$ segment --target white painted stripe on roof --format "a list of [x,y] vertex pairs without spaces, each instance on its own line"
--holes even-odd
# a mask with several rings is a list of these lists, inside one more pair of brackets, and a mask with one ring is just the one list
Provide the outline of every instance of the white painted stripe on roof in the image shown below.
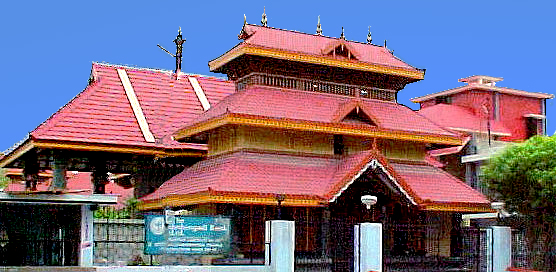
[[151,132],[147,121],[144,115],[131,83],[127,74],[126,70],[122,69],[117,69],[120,78],[128,99],[140,128],[144,137],[147,142],[155,142],[154,136]]
[[198,99],[200,102],[204,110],[207,111],[211,107],[209,102],[205,95],[205,94],[200,85],[195,77],[193,77],[189,76],[188,78],[193,88],[194,89]]

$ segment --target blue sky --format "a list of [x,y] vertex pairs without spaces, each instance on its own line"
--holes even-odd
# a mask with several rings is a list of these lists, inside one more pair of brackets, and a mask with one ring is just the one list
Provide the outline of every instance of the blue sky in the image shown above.
[[[554,86],[556,26],[555,5],[550,1],[286,1],[24,1],[3,1],[0,11],[0,106],[2,114],[0,121],[0,151],[9,148],[74,97],[86,86],[93,61],[173,70],[174,60],[158,48],[156,43],[174,51],[173,41],[180,25],[187,41],[184,48],[183,71],[191,73],[210,75],[207,63],[238,43],[237,35],[242,27],[244,13],[249,23],[259,23],[265,5],[269,26],[279,28],[311,33],[315,32],[318,14],[320,15],[324,35],[339,37],[343,25],[347,39],[364,42],[370,24],[374,43],[381,44],[387,39],[387,45],[401,59],[414,66],[427,69],[425,80],[409,85],[398,94],[399,102],[416,109],[410,98],[459,86],[458,79],[473,75],[486,75],[505,78],[496,85],[535,92],[556,93]],[[552,135],[556,129],[556,106],[554,100],[547,102],[548,134]]]

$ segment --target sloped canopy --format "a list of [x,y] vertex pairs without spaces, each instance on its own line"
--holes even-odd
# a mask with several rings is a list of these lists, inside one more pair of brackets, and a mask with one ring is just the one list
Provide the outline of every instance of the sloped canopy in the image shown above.
[[[416,81],[424,78],[424,70],[418,69],[397,58],[385,47],[328,37],[254,25],[244,25],[239,38],[245,40],[219,57],[209,62],[209,67],[212,72],[221,72],[222,68],[235,59],[243,55],[251,55],[316,64],[355,70],[402,76]],[[336,59],[326,54],[342,45],[355,55],[355,59]]]
[[389,182],[406,197],[408,201],[423,210],[473,212],[490,210],[490,203],[485,196],[449,174],[424,162],[390,161],[375,151],[362,152],[341,158],[336,157],[300,156],[288,154],[239,151],[233,153],[211,157],[194,165],[167,181],[154,192],[141,199],[143,209],[157,209],[169,206],[179,206],[204,203],[275,204],[277,195],[287,196],[282,204],[288,206],[323,206],[336,200],[339,195],[368,170],[380,171],[385,174]]
[[[233,124],[241,124],[277,128],[295,129],[338,134],[356,135],[453,145],[462,144],[459,135],[442,128],[421,115],[402,105],[392,102],[370,99],[349,97],[338,95],[299,91],[290,89],[278,89],[259,87],[247,89],[229,96],[220,103],[203,113],[189,124],[175,133],[174,137],[178,140],[208,132],[217,127]],[[352,110],[360,107],[376,126],[366,123],[360,124],[341,122]]]

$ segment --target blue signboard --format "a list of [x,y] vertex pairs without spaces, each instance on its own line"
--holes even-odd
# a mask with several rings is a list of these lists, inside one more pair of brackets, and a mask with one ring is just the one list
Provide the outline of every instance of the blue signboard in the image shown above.
[[194,254],[209,255],[224,254],[230,251],[230,219],[222,217],[180,216],[176,216],[166,223],[164,215],[147,215],[145,219],[146,241],[144,250],[146,254],[156,255],[163,254]]

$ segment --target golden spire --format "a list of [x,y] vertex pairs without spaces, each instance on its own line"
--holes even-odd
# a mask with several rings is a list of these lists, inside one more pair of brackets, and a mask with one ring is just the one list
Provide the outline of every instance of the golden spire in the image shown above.
[[346,39],[344,33],[344,27],[342,27],[342,30],[340,38],[341,39],[345,40]]
[[267,20],[268,22],[265,8],[264,6],[264,12],[263,10],[262,18],[261,22],[262,26],[267,27]]
[[318,20],[316,32],[317,35],[322,35],[322,31],[320,19],[320,14],[318,17]]

